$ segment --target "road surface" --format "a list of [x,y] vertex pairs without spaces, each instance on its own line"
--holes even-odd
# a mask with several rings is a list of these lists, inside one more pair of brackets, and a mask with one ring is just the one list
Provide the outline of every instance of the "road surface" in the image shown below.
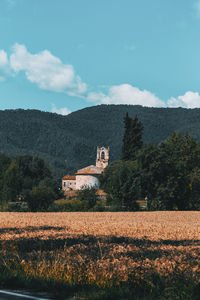
[[15,292],[6,290],[0,290],[0,300],[50,300],[53,298],[42,298],[39,296],[32,296],[27,294],[23,294],[19,292]]

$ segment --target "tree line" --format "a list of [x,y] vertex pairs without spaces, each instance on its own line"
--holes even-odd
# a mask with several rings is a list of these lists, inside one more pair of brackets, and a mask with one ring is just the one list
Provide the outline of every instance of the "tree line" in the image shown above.
[[115,204],[121,209],[130,210],[138,210],[137,200],[143,199],[147,199],[148,210],[200,210],[200,142],[186,133],[178,133],[172,132],[166,140],[156,145],[150,144],[143,144],[142,137],[144,128],[137,116],[131,119],[127,113],[124,119],[124,125],[125,129],[120,160],[111,163],[105,170],[102,176],[101,181],[103,189],[109,194],[109,200],[112,205]]
[[[120,159],[110,163],[101,176],[101,186],[108,195],[107,200],[106,207],[111,207],[112,210],[139,210],[138,200],[147,199],[147,210],[200,210],[200,142],[186,133],[180,133],[172,132],[169,137],[157,145],[143,142],[143,138],[144,126],[137,116],[132,118],[127,113],[124,119],[124,131]],[[47,210],[52,203],[63,196],[60,186],[60,178],[58,181],[52,176],[52,171],[45,161],[37,156],[25,155],[19,155],[11,158],[4,154],[0,154],[0,205],[2,209],[6,209],[9,203],[22,201],[27,202],[29,210],[34,211]],[[76,195],[78,200],[76,209],[98,209],[103,210],[106,208],[98,200],[95,189],[85,191],[81,191]],[[73,202],[69,205],[73,206]]]
[[61,196],[60,183],[52,177],[52,173],[49,167],[43,159],[29,155],[19,156],[13,157],[15,158],[10,158],[4,154],[0,154],[0,203],[3,210],[7,209],[9,203],[14,202],[18,202],[27,201],[28,207],[31,211],[46,210],[53,201]]

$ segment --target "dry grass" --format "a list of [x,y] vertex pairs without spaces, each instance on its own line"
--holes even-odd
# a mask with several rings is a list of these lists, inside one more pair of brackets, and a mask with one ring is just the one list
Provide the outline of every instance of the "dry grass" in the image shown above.
[[89,284],[95,284],[101,287],[110,286],[124,282],[128,282],[137,286],[144,282],[148,288],[148,293],[156,287],[152,276],[160,276],[164,285],[164,289],[166,296],[169,287],[178,275],[187,282],[191,280],[197,285],[200,281],[200,212],[119,212],[112,213],[108,212],[98,213],[73,212],[71,213],[0,213],[0,225],[1,253],[6,257],[9,248],[13,242],[17,250],[19,264],[27,276],[65,282],[69,284],[76,284],[82,282]]

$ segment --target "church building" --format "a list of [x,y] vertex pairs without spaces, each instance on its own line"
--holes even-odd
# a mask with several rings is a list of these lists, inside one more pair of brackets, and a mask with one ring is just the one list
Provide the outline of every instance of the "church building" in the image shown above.
[[97,152],[96,165],[91,165],[84,168],[80,169],[76,172],[74,176],[70,175],[67,175],[62,178],[62,191],[78,190],[82,189],[85,187],[96,187],[98,190],[100,185],[99,178],[100,174],[103,172],[104,168],[108,165],[109,157],[109,146],[108,148],[104,147],[97,147]]

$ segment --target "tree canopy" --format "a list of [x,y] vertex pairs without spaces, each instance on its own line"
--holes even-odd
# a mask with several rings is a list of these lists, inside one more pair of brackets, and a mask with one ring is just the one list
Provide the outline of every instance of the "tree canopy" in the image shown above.
[[129,117],[128,112],[127,112],[125,117],[124,120],[124,124],[125,130],[123,140],[121,155],[121,159],[124,160],[134,160],[137,154],[137,151],[142,148],[143,143],[142,139],[143,127],[142,123],[139,121],[137,116],[133,119]]
[[[38,157],[30,156],[32,155],[17,156],[11,159],[2,154],[0,158],[0,197],[1,206],[5,206],[9,202],[13,202],[21,200],[28,200],[33,199],[34,193],[39,193],[40,187],[43,186],[42,192],[47,191],[47,194],[52,195],[52,200],[57,198],[61,195],[60,186],[56,180],[52,176],[51,170],[44,160]],[[41,207],[45,208],[45,203]]]
[[135,162],[131,161],[117,161],[110,164],[105,170],[101,177],[101,183],[103,188],[110,196],[110,201],[113,206],[113,204],[120,210],[137,210],[138,206],[135,200],[137,200],[140,194],[138,190],[139,186],[137,182],[138,178],[136,172],[137,174],[137,169],[135,166]]
[[[143,199],[148,199],[148,209],[153,210],[183,210],[200,209],[200,143],[195,139],[186,133],[178,133],[172,132],[168,139],[157,145],[148,144],[141,147],[142,144],[135,148],[134,153],[129,156],[124,155],[124,159],[110,164],[105,170],[102,176],[102,185],[106,192],[110,194],[113,201],[123,206],[128,210],[137,209],[136,200]],[[125,140],[129,137],[132,130],[130,118],[126,114],[125,123],[125,135],[122,153],[127,154],[129,150],[128,144]],[[135,123],[140,123],[135,117]],[[134,149],[131,144],[130,140],[130,149]],[[141,123],[139,128],[143,129]],[[127,151],[125,151],[127,146]]]

